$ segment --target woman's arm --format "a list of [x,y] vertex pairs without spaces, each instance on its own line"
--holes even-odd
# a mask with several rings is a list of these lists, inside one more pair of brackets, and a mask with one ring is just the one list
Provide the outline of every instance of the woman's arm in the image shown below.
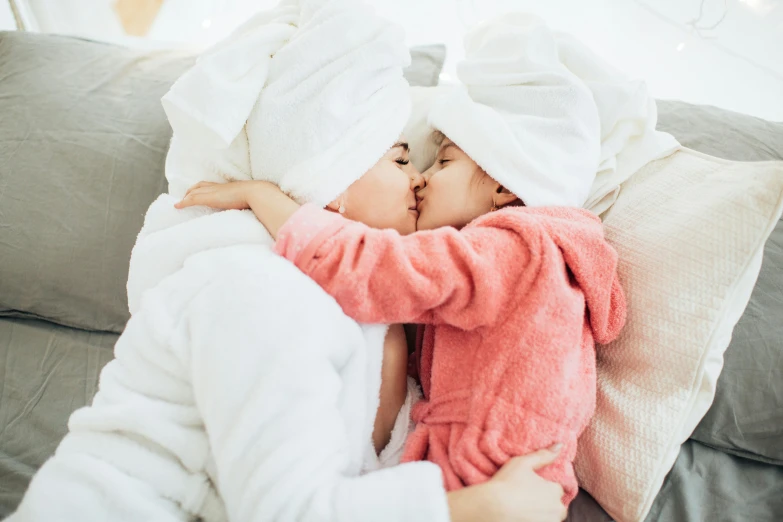
[[503,521],[508,522],[562,522],[567,516],[567,510],[562,503],[563,489],[559,484],[548,482],[540,477],[535,471],[556,461],[561,445],[556,445],[551,448],[527,455],[511,459],[486,483],[468,487],[447,493],[451,522]]

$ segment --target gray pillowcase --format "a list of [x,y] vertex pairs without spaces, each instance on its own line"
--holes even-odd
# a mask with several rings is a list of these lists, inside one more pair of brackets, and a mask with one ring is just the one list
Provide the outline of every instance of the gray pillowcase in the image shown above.
[[[193,57],[174,52],[147,52],[68,37],[17,32],[0,33],[0,76],[3,85],[0,100],[0,235],[0,316],[33,317],[85,329],[121,332],[129,317],[125,287],[131,250],[149,204],[166,189],[164,164],[171,132],[159,100],[175,80],[193,63]],[[436,85],[445,56],[444,45],[412,49],[412,63],[405,73],[412,84]]]
[[432,44],[434,45],[419,46],[411,48],[411,63],[409,67],[405,69],[404,75],[411,86],[436,86],[446,58],[446,47],[441,44]]
[[67,430],[67,421],[73,411],[90,403],[97,390],[100,371],[113,357],[113,347],[118,336],[114,333],[93,332],[60,326],[44,321],[0,318],[0,358],[3,362],[2,391],[0,398],[0,505],[0,520],[11,514],[20,501],[33,474],[53,453]]
[[[748,306],[733,332],[732,340],[725,354],[724,368],[718,381],[714,403],[692,435],[692,439],[726,452],[765,462],[783,464],[783,220],[780,220],[766,244],[761,271]],[[783,123],[776,123],[711,107],[699,106],[678,102],[660,101],[658,128],[674,135],[684,146],[726,159],[749,161],[783,160]]]

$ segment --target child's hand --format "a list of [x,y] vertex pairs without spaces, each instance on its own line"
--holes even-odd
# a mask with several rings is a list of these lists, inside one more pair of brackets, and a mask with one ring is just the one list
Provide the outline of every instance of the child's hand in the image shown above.
[[181,202],[175,204],[175,208],[180,209],[193,206],[207,206],[213,208],[225,210],[234,209],[240,210],[251,209],[257,218],[275,239],[281,227],[298,209],[299,205],[282,191],[278,186],[268,182],[252,180],[254,181],[237,181],[225,183],[200,182],[189,189]]
[[258,189],[260,184],[270,184],[260,181],[237,181],[225,183],[216,183],[203,181],[189,188],[182,201],[174,205],[179,209],[194,206],[207,206],[212,208],[226,210],[233,209],[242,210],[251,208],[249,202],[252,191]]

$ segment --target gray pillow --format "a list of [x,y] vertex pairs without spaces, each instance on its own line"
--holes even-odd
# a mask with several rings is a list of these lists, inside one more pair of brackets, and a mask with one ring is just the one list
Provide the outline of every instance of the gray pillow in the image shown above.
[[150,202],[167,187],[162,172],[170,134],[159,100],[176,78],[192,62],[174,53],[148,53],[67,37],[16,32],[0,33],[0,75],[3,79],[3,94],[0,98],[0,203],[3,225],[0,229],[0,314],[40,317],[65,325],[94,330],[121,331],[128,318],[125,290],[130,252]]
[[443,67],[446,56],[446,47],[441,44],[432,44],[434,45],[419,46],[411,48],[411,64],[404,72],[405,77],[411,86],[433,86],[438,85],[439,77]]
[[[724,451],[765,462],[783,464],[783,220],[780,220],[766,244],[761,271],[747,308],[734,330],[731,342],[726,352],[724,368],[718,381],[714,403],[693,434],[693,439]],[[679,102],[659,102],[659,129],[669,132],[687,147],[727,159],[751,161],[783,160],[783,123],[776,123],[711,107],[697,106]]]
[[[163,168],[171,132],[159,101],[176,78],[189,67],[194,58],[174,52],[147,52],[68,37],[16,32],[0,33],[0,76],[3,85],[0,100],[0,253],[0,316],[35,317],[78,328],[121,332],[129,316],[125,291],[130,253],[148,205],[166,189]],[[412,49],[412,64],[405,73],[413,84],[436,85],[446,53],[443,45]]]
[[780,522],[783,516],[783,467],[768,465],[730,455],[690,440],[683,444],[677,459],[655,500],[645,522]]
[[3,362],[2,373],[2,393],[0,397],[0,493],[0,521],[9,515],[19,503],[33,474],[52,454],[67,430],[67,420],[73,411],[91,402],[98,386],[98,377],[102,367],[114,357],[112,350],[118,335],[105,332],[92,332],[59,326],[43,321],[0,318],[0,358]]

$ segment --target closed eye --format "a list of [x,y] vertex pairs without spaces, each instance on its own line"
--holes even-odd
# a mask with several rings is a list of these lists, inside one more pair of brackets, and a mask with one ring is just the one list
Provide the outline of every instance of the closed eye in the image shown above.
[[442,159],[437,162],[441,165],[443,165],[450,161],[451,160],[446,159]]
[[409,164],[409,160],[408,160],[400,158],[394,161],[397,163],[401,165],[407,165]]

